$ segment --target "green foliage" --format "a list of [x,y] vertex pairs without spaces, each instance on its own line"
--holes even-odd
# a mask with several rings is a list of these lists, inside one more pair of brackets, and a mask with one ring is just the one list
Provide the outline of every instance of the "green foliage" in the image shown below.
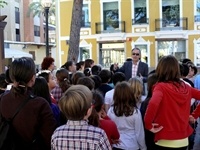
[[[27,16],[31,16],[32,13],[33,17],[37,16],[40,17],[40,16],[45,14],[44,6],[42,4],[42,0],[37,1],[39,2],[34,2],[30,3],[27,14]],[[52,0],[52,4],[49,10],[49,16],[55,16],[55,0]]]
[[3,0],[0,0],[0,7],[4,8],[5,5],[7,5],[7,2]]

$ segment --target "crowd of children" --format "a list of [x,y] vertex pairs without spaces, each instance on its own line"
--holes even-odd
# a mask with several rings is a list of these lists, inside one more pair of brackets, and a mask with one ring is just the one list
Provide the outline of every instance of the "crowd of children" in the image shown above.
[[[34,95],[23,108],[12,122],[14,129],[18,136],[16,140],[19,144],[19,149],[35,149],[42,150],[49,149],[56,150],[67,149],[71,150],[76,149],[107,150],[163,150],[173,149],[186,150],[197,150],[200,146],[200,138],[199,133],[200,126],[197,122],[200,115],[200,105],[197,104],[200,99],[200,75],[197,75],[197,69],[189,59],[184,59],[181,65],[174,56],[168,55],[161,58],[156,68],[146,75],[147,69],[144,62],[141,68],[139,59],[141,52],[137,47],[132,50],[132,55],[133,64],[125,62],[125,66],[119,67],[115,64],[111,65],[110,69],[103,68],[99,65],[96,65],[92,59],[81,61],[76,64],[72,61],[68,61],[58,69],[55,69],[54,60],[52,57],[45,57],[41,65],[41,70],[36,73],[35,65],[32,59],[24,57],[14,60],[7,71],[0,75],[0,91],[2,94],[0,101],[0,111],[1,117],[9,118],[20,104],[30,95]],[[147,93],[144,92],[144,82],[147,82]],[[131,76],[127,77],[128,66]],[[11,88],[6,87],[11,84]],[[193,131],[196,127],[196,132]],[[139,72],[135,69],[141,70]]]

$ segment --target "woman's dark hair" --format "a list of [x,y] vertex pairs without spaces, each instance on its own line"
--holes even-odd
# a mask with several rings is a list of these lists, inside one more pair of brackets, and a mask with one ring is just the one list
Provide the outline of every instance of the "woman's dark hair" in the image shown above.
[[67,61],[63,66],[62,64],[61,68],[65,68],[65,69],[69,70],[69,67],[73,65],[74,62],[72,61]]
[[37,74],[38,77],[43,77],[46,81],[48,84],[49,80],[49,76],[51,72],[47,70],[43,71],[42,71]]
[[76,69],[77,71],[82,68],[80,67],[82,66],[86,63],[83,61],[79,61],[81,62],[76,63]]
[[69,75],[69,71],[68,73],[67,69],[63,68],[60,68],[58,71],[57,69],[56,76],[58,83],[59,87],[61,88],[63,93],[70,87]]
[[129,83],[125,82],[127,81],[123,81],[118,83],[117,84],[115,88],[113,98],[114,102],[113,106],[113,110],[116,116],[120,117],[121,116],[125,115],[127,118],[127,116],[131,116],[133,114],[134,110],[137,106],[136,107],[136,102],[133,91],[132,90],[130,87]]
[[51,105],[52,101],[51,103],[51,97],[49,91],[48,85],[46,79],[44,79],[41,75],[40,77],[36,77],[35,83],[33,87],[33,93],[37,96],[43,97],[43,98],[47,100],[50,105]]
[[174,56],[170,55],[166,56],[163,56],[160,60],[157,66],[156,71],[156,75],[158,78],[158,82],[176,82],[180,83],[180,79],[181,77],[180,73],[180,69],[178,61]]
[[85,62],[85,68],[91,68],[91,66],[94,62],[94,60],[90,59],[86,59]]
[[96,111],[99,112],[101,111],[102,107],[104,104],[104,98],[101,92],[100,92],[96,90],[94,91],[93,92],[93,104]]
[[15,81],[15,85],[14,87],[15,93],[25,94],[23,93],[25,93],[27,89],[27,85],[30,80],[32,79],[35,74],[35,64],[33,60],[33,59],[25,57],[21,57],[23,58],[16,59],[12,62],[9,71],[10,78],[14,83]]
[[89,123],[89,124],[94,126],[99,127],[99,118],[98,111],[99,113],[104,103],[104,99],[103,95],[98,91],[96,90],[94,91],[93,92],[93,100],[92,104],[94,105],[94,109],[93,109],[91,114],[89,118],[88,117]]
[[147,84],[147,88],[148,92],[147,97],[150,98],[152,97],[153,90],[153,86],[157,83],[157,77],[155,73],[153,73],[148,76]]
[[41,67],[42,70],[48,70],[48,69],[54,61],[54,59],[53,58],[48,56],[49,57],[45,57],[42,62]]
[[11,80],[10,78],[9,71],[11,69],[8,68],[5,73],[6,79],[5,79],[8,84],[13,82]]

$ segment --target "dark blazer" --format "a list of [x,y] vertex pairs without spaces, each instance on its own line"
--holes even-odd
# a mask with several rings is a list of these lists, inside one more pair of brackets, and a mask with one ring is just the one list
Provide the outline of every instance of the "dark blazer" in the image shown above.
[[[125,75],[127,82],[132,76],[132,68],[133,62],[131,61],[126,61],[121,68],[120,67],[118,71],[123,72]],[[138,65],[137,76],[140,76],[140,73],[143,77],[143,83],[146,83],[147,81],[148,73],[149,69],[148,71],[148,65],[145,63],[140,61]]]

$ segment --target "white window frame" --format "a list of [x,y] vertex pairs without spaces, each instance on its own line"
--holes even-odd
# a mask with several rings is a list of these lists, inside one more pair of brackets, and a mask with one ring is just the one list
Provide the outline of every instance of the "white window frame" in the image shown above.
[[[132,15],[132,19],[134,19],[135,10],[134,7],[135,3],[134,5],[134,0],[131,0],[131,5]],[[149,0],[146,0],[146,18],[149,18],[149,6],[148,8],[149,4]]]
[[83,38],[82,41],[80,43],[79,48],[79,52],[78,61],[80,61],[80,48],[85,48],[89,49],[90,59],[92,59],[92,43],[90,43],[88,44]]
[[[183,7],[182,0],[179,0],[179,8],[180,6],[179,10],[180,14],[179,15],[181,19],[183,16]],[[160,18],[163,19],[162,12],[162,1],[164,0],[159,0],[160,7],[158,8],[160,8],[159,13],[160,11]],[[162,27],[162,22],[160,22],[160,27]],[[181,24],[180,25],[181,27]]]
[[[119,23],[121,20],[121,0],[100,0],[100,7],[101,21],[103,24],[103,19],[104,21],[103,16],[103,4],[106,3],[114,2],[118,2],[118,11]],[[102,31],[104,31],[104,27],[102,24],[101,30]],[[121,31],[121,24],[119,24],[119,28]]]

